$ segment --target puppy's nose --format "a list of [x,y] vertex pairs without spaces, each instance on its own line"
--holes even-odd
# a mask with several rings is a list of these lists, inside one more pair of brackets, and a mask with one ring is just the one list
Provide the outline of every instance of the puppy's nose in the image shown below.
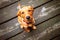
[[28,16],[25,18],[29,20],[30,18],[30,16]]

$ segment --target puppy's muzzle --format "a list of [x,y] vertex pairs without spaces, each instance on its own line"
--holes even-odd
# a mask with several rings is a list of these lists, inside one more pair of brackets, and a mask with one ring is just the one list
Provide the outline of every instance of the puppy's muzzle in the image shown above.
[[27,16],[26,19],[29,20],[30,20],[30,16]]

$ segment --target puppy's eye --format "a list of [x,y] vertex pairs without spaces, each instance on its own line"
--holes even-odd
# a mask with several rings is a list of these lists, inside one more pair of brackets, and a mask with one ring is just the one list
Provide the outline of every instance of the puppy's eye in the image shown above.
[[28,12],[31,12],[33,10],[28,10]]
[[24,14],[24,12],[21,13]]

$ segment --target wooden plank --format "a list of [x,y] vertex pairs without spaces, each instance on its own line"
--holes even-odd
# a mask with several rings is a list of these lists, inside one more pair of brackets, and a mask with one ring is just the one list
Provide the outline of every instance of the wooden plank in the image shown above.
[[[40,7],[39,8],[35,9],[35,14],[34,14],[35,16],[34,16],[36,20],[36,24],[38,24],[58,14],[60,14],[59,10],[60,11],[60,9],[57,9],[49,13],[48,13],[48,15],[42,16],[36,19],[36,17],[40,14],[40,11],[39,11],[41,9],[42,10],[43,7],[49,8],[50,6],[47,5],[50,5],[53,6],[54,8],[59,8],[59,6],[55,7],[55,6],[53,6],[54,3],[52,2],[52,3],[49,3],[41,7]],[[17,33],[21,32],[23,30],[18,28],[16,29],[16,32],[15,29],[13,30],[13,29],[11,29],[12,31],[9,32],[7,33],[5,29],[8,27],[8,28],[10,28],[12,27],[15,28],[15,24],[19,23],[17,22],[17,18],[10,21],[1,25],[0,25],[1,26],[1,30],[5,30],[5,34],[1,34],[4,33],[3,31],[0,35],[2,36],[2,38],[5,38],[4,35],[6,35],[6,38],[13,36],[12,34],[16,35]],[[8,34],[12,33],[9,37]],[[53,9],[48,10],[47,12]],[[36,12],[39,12],[36,14]],[[18,27],[19,25],[17,26]],[[35,16],[37,16],[35,17]],[[56,2],[55,2],[56,3]],[[51,4],[52,4],[52,5]],[[8,30],[9,31],[9,30]],[[21,31],[20,31],[21,30]],[[14,31],[15,31],[15,32]],[[15,34],[14,33],[15,33]],[[8,37],[7,36],[8,36]]]
[[[16,16],[16,14],[18,10],[17,9],[18,2],[10,6],[0,10],[0,12],[1,14],[0,14],[0,18],[1,18],[0,23],[4,22],[5,21],[9,19],[10,19]],[[27,4],[27,2],[24,1],[20,1],[20,3],[23,5],[24,4],[24,5]],[[40,2],[41,2],[41,4],[39,3],[40,6],[42,4],[46,2],[49,0],[43,1],[41,0]],[[36,1],[33,2],[35,7],[37,6],[35,4]],[[38,4],[36,3],[38,7]],[[23,4],[22,2],[24,2]],[[28,3],[31,4],[31,3]],[[4,17],[2,18],[2,17]],[[26,0],[27,1],[27,0]],[[42,1],[42,2],[41,1]]]
[[[38,39],[40,40],[46,38],[48,39],[52,37],[52,33],[51,32],[54,31],[53,29],[52,31],[50,29],[52,29],[53,28],[54,29],[55,27],[53,28],[54,25],[55,25],[56,23],[60,22],[60,19],[59,19],[60,15],[52,19],[51,19],[37,26],[37,30],[34,30],[29,33],[23,32],[24,33],[19,34],[14,37],[10,38],[9,40],[38,40]],[[55,34],[56,32],[53,32],[54,35],[53,36],[55,36]],[[51,36],[49,36],[49,33],[51,33]],[[59,28],[57,28],[57,26],[56,26],[56,29],[59,29],[60,27]],[[56,34],[60,34],[60,32],[58,31],[59,33]],[[59,25],[57,24],[59,26],[60,24]],[[46,36],[47,35],[47,37]],[[57,31],[57,30],[56,31]],[[51,32],[50,32],[51,31]],[[48,36],[49,36],[49,37]]]
[[4,8],[17,2],[21,0],[0,0],[0,9]]
[[4,24],[0,25],[0,40],[3,39],[3,40],[12,36],[13,35],[14,35],[22,31],[21,27],[20,29],[20,25],[17,21],[17,18],[14,19]]

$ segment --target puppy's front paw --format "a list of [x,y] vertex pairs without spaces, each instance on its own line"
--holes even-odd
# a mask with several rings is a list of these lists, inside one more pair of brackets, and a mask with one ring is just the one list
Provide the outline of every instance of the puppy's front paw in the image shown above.
[[23,28],[23,26],[20,27]]
[[33,26],[33,29],[36,29],[36,26]]

